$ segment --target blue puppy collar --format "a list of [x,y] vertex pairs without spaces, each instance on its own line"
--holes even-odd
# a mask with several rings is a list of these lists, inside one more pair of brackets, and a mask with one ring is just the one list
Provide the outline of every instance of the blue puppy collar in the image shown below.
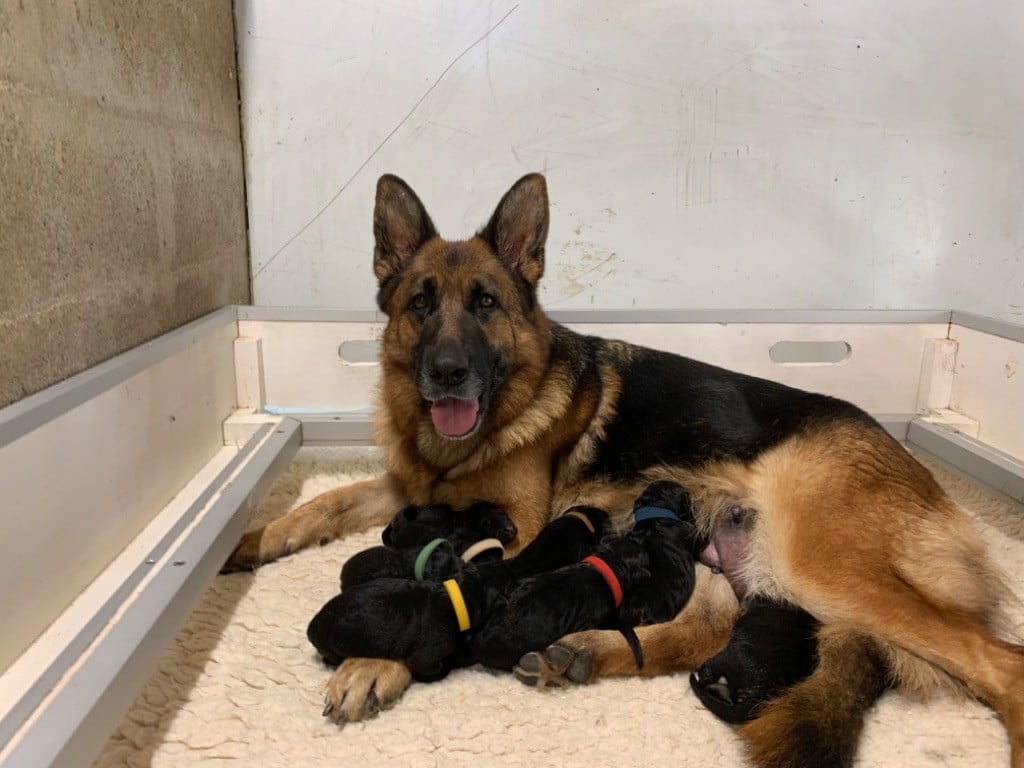
[[655,507],[639,507],[634,512],[634,522],[637,523],[648,520],[655,519],[667,519],[682,522],[678,515],[668,509]]

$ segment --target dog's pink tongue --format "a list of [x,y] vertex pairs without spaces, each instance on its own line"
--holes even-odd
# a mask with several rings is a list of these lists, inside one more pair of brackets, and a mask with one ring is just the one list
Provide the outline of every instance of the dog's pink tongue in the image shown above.
[[450,437],[460,437],[470,432],[475,425],[479,409],[479,403],[477,399],[444,398],[433,403],[431,407],[431,414],[433,423],[436,429],[443,434]]

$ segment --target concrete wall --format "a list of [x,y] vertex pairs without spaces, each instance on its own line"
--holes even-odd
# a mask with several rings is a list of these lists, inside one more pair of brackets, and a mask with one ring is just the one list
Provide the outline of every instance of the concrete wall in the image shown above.
[[1024,322],[1024,45],[1022,0],[715,0],[498,0],[474,3],[445,0],[237,0],[255,299],[257,304],[373,307],[371,212],[375,180],[385,170],[402,176],[420,193],[442,233],[459,238],[483,224],[506,187],[526,171],[547,171],[553,208],[542,302],[549,308],[954,308]]
[[0,0],[0,405],[5,405],[225,304],[249,301],[243,181],[232,10],[229,0],[184,3],[179,0],[49,2]]

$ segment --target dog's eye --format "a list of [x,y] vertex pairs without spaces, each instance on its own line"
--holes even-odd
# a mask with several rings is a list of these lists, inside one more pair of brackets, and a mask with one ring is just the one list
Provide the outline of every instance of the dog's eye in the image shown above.
[[731,521],[734,526],[740,526],[744,521],[745,516],[742,508],[738,506],[733,506],[730,511],[731,515]]
[[427,297],[423,294],[416,294],[411,300],[409,306],[413,311],[421,312],[427,309],[428,305]]
[[480,308],[485,309],[493,308],[496,304],[495,298],[491,294],[484,293],[479,296],[477,304]]

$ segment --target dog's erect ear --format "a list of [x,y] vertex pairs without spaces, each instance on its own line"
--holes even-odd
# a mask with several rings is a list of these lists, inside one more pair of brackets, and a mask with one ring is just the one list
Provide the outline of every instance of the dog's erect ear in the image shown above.
[[402,179],[386,173],[378,179],[373,224],[375,246],[373,263],[375,275],[380,285],[399,272],[425,242],[438,234],[425,208],[415,193]]
[[479,234],[506,264],[518,272],[531,285],[536,285],[544,271],[544,249],[549,223],[548,196],[544,176],[535,173],[524,176],[504,195],[487,225]]

